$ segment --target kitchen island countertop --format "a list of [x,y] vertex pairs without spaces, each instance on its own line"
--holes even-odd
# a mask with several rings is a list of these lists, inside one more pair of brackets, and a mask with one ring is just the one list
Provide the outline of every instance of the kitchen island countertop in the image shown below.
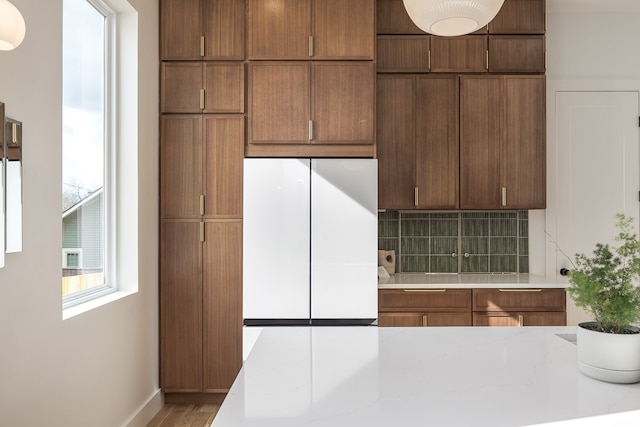
[[464,289],[469,288],[497,288],[501,287],[520,288],[564,288],[568,286],[568,281],[563,278],[558,279],[545,277],[540,275],[524,274],[443,274],[417,273],[396,273],[388,279],[380,279],[378,282],[378,289],[404,289],[421,288],[425,289],[434,288]]
[[264,329],[215,418],[212,427],[302,427],[472,426],[520,426],[569,420],[615,413],[619,425],[637,425],[640,406],[640,384],[620,385],[601,382],[579,374],[576,362],[575,327],[488,328],[484,327],[440,328],[316,327],[273,327]]

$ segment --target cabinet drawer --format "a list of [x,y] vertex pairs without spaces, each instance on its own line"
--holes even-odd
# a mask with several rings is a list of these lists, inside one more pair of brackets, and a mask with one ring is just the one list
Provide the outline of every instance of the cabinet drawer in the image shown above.
[[378,320],[378,327],[434,327],[457,326],[472,326],[472,317],[470,312],[462,313],[414,313],[398,312],[396,313],[380,313]]
[[473,289],[473,311],[507,312],[512,311],[560,311],[564,312],[566,309],[566,298],[564,289],[534,289],[512,288],[507,288],[503,289]]
[[470,311],[471,305],[471,289],[385,289],[379,291],[379,311],[384,312],[414,312],[418,311],[441,312],[447,312]]
[[488,41],[487,36],[481,35],[470,35],[472,36],[446,37],[431,36],[431,62],[430,66],[431,72],[487,72],[487,47]]
[[566,326],[566,312],[487,312],[483,313],[473,312],[473,325],[476,326]]

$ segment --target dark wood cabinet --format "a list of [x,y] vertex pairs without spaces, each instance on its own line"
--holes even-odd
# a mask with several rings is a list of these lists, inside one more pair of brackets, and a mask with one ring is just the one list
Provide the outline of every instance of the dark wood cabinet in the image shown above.
[[422,326],[426,327],[449,326],[472,326],[471,305],[471,289],[383,289],[378,291],[379,311],[378,326],[384,327],[405,326]]
[[160,56],[162,60],[244,60],[245,8],[245,0],[160,0]]
[[501,9],[493,20],[488,24],[489,34],[544,34],[546,25],[545,10],[546,12],[545,0],[505,0]]
[[244,65],[239,62],[161,62],[161,112],[166,113],[244,113]]
[[445,37],[431,36],[431,51],[430,72],[458,72],[462,73],[469,72],[486,72],[488,68],[488,43],[487,36],[479,35],[466,35],[468,36],[450,37]]
[[[374,140],[374,65],[371,61],[336,62],[263,61],[249,63],[249,74],[248,143],[247,154],[276,153],[280,155],[298,156],[306,150],[282,148],[287,145],[333,147],[316,153],[340,155],[346,152],[334,147],[342,145],[358,145],[369,146],[361,152],[372,154],[371,148]],[[259,145],[272,146],[260,150]]]
[[165,392],[227,392],[242,364],[241,337],[242,328],[241,311],[241,270],[242,225],[241,220],[210,220],[203,222],[196,220],[161,220],[161,231],[160,274],[162,278],[160,288],[161,386]]
[[538,289],[507,288],[503,289],[473,289],[473,326],[566,326],[566,294],[564,289]]
[[252,60],[283,60],[302,59],[325,60],[347,59],[362,60],[374,60],[374,38],[375,34],[374,21],[374,0],[280,0],[275,5],[273,1],[260,0],[248,0],[248,58]]
[[376,20],[377,18],[376,30],[377,34],[427,34],[415,25],[407,13],[402,0],[376,0]]
[[426,35],[422,36],[418,35],[400,36],[395,36],[381,35],[377,37],[377,73],[425,73],[429,71],[430,65],[430,36]]
[[460,94],[460,209],[537,209],[546,207],[545,134],[545,76],[462,76]]
[[488,66],[490,72],[509,73],[523,72],[524,73],[544,73],[546,68],[545,57],[545,36],[541,35],[489,35],[489,45]]
[[457,207],[458,167],[458,81],[456,76],[413,76],[379,75],[377,87],[377,139],[379,170],[379,207],[386,209],[451,209]]
[[242,166],[244,150],[244,117],[239,115],[162,115],[161,121],[160,166],[160,204],[161,218],[242,218]]

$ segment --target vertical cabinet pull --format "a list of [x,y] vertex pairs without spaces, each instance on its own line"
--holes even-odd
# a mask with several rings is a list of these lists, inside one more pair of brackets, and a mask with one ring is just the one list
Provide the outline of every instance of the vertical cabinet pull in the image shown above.
[[429,48],[428,53],[428,70],[431,70],[431,51]]
[[523,316],[522,314],[518,314],[518,327],[520,327],[524,326]]
[[313,130],[313,120],[309,120],[309,122],[308,127],[309,125],[308,132],[309,140],[312,141],[314,137]]
[[18,127],[16,123],[12,123],[12,144],[16,144],[18,143],[18,139],[17,134]]
[[507,205],[507,189],[506,187],[502,187],[501,191],[502,207],[506,207]]
[[416,207],[419,206],[419,189],[418,187],[414,187],[414,204]]
[[199,99],[200,105],[200,109],[204,110],[205,108],[205,89],[203,88],[204,89],[200,89],[200,101]]
[[199,234],[199,238],[200,242],[204,242],[205,240],[205,224],[204,222],[200,222],[199,225],[200,225]]
[[312,57],[314,54],[314,43],[313,36],[309,36],[309,57]]
[[200,56],[203,57],[205,56],[205,38],[206,37],[202,36],[200,38]]
[[422,317],[422,325],[423,327],[427,327],[428,325],[428,317],[425,313]]
[[199,213],[201,216],[205,214],[205,195],[201,194],[199,198]]
[[489,70],[489,51],[487,48],[486,53],[486,70]]

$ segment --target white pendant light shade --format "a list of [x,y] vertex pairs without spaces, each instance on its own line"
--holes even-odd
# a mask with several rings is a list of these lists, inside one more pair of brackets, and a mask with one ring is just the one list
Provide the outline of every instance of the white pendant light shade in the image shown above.
[[25,37],[26,29],[24,18],[17,8],[10,2],[6,0],[0,0],[0,50],[12,50],[19,46]]
[[471,33],[487,25],[497,14],[505,0],[403,0],[406,11],[412,20],[419,28],[428,33],[441,36],[456,36]]

